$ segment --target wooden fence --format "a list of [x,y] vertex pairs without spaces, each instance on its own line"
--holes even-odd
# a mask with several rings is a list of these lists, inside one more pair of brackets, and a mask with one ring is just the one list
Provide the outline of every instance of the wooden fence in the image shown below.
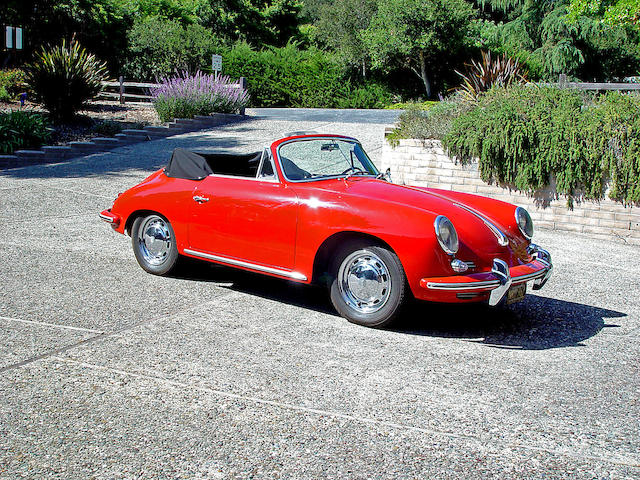
[[[125,82],[123,76],[120,76],[118,81],[106,81],[102,82],[104,89],[98,96],[114,99],[118,99],[119,103],[124,105],[128,99],[139,102],[150,102],[153,98],[150,94],[150,90],[160,85],[155,83],[135,82]],[[230,87],[246,89],[246,78],[242,76],[236,84],[230,84]],[[131,93],[132,90],[137,93]]]
[[606,82],[600,83],[596,82],[592,83],[586,82],[568,82],[566,74],[560,74],[557,84],[543,84],[546,85],[556,86],[560,88],[571,88],[583,90],[602,91],[609,91],[613,90],[618,91],[640,91],[640,83],[610,83]]

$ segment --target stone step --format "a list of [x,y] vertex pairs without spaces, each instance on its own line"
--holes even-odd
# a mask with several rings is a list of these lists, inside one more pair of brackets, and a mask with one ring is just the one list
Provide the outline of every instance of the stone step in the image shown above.
[[221,124],[224,120],[218,116],[204,115],[197,115],[195,116],[194,117],[194,121],[195,120],[201,124],[207,126],[213,126]]
[[128,135],[132,135],[145,136],[149,134],[150,133],[143,129],[125,129],[120,132],[123,134]]
[[45,159],[45,152],[41,150],[18,150],[13,153],[18,157],[21,165],[30,165],[43,163]]
[[76,151],[87,152],[94,152],[100,150],[99,146],[92,142],[84,141],[73,141],[68,144],[72,149]]
[[169,126],[144,126],[144,130],[154,135],[161,136],[169,136],[179,134],[184,132],[184,129],[177,126],[167,127]]
[[94,137],[91,141],[97,145],[104,147],[110,148],[114,148],[122,145],[123,143],[118,138],[108,137]]
[[45,153],[46,159],[59,160],[66,158],[70,156],[72,152],[72,148],[69,146],[45,146],[41,148]]
[[128,137],[136,139],[140,141],[150,140],[152,136],[159,136],[159,135],[140,129],[126,129],[121,132]]
[[193,128],[197,127],[199,122],[193,119],[186,119],[182,118],[184,119],[174,119],[173,124],[176,125],[183,126],[189,128]]
[[145,138],[141,136],[128,135],[123,133],[119,133],[114,136],[114,138],[117,138],[123,145],[126,144],[130,144],[137,143],[144,140]]
[[13,168],[19,166],[19,160],[17,156],[18,155],[0,155],[0,168]]

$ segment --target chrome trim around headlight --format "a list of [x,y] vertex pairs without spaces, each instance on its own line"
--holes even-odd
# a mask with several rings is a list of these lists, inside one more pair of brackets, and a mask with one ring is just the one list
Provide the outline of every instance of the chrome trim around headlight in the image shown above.
[[[516,222],[517,225],[520,231],[527,240],[531,240],[533,236],[534,231],[533,222],[530,215],[527,210],[521,207],[516,207],[514,214]],[[526,233],[524,229],[521,226],[519,220],[519,213],[524,211],[527,216],[531,226],[531,234]]]
[[[446,216],[442,215],[438,215],[434,221],[434,228],[437,239],[440,245],[444,252],[450,255],[454,255],[458,251],[459,247],[459,239],[455,227],[451,221]],[[455,245],[451,246],[446,245],[442,239],[440,232],[441,226],[444,222],[448,222],[453,230],[453,234],[455,237]]]

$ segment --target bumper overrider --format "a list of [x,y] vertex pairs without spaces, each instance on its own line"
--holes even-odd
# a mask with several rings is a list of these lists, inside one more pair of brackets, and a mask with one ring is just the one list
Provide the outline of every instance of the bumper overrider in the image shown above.
[[422,278],[420,282],[420,286],[427,289],[445,291],[456,293],[475,292],[481,293],[490,292],[489,299],[489,304],[495,306],[503,300],[512,286],[533,281],[533,290],[538,290],[542,288],[552,274],[553,267],[550,253],[533,243],[528,248],[528,253],[534,258],[526,264],[509,267],[506,262],[498,258],[494,259],[491,272],[485,272],[466,275],[460,275],[445,277]]
[[115,228],[119,225],[120,221],[120,217],[116,214],[112,213],[110,209],[107,209],[102,211],[99,215],[100,219],[110,224],[114,228]]

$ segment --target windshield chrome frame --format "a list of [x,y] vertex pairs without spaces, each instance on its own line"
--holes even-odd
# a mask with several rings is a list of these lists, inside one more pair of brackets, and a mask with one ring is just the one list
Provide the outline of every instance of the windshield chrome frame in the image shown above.
[[280,151],[281,147],[290,143],[302,141],[320,140],[335,141],[342,141],[359,145],[376,173],[371,173],[367,172],[366,175],[358,174],[349,176],[352,177],[359,177],[376,178],[380,173],[377,167],[370,158],[358,140],[352,137],[337,137],[320,135],[318,136],[300,137],[285,141],[279,144],[276,153],[277,161],[285,181],[292,183],[303,183],[333,179],[346,178],[349,174],[340,174],[296,180],[289,179],[287,175],[280,157]]

